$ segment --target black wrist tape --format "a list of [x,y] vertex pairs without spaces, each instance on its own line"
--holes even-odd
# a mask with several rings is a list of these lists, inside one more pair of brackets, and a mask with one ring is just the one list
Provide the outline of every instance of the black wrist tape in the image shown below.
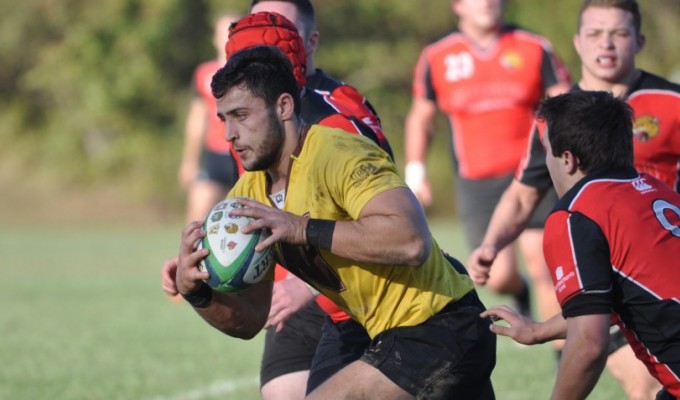
[[307,240],[308,244],[322,249],[329,250],[331,249],[334,230],[336,222],[332,220],[310,219],[307,224],[306,231]]
[[207,308],[211,304],[212,296],[212,290],[206,283],[202,283],[198,290],[191,293],[186,294],[182,294],[182,297],[190,304],[195,308]]

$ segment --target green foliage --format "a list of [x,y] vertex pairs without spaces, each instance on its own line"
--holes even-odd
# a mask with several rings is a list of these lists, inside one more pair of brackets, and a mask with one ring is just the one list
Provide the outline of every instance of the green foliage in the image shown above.
[[[174,180],[181,153],[183,124],[190,92],[189,83],[195,64],[213,57],[210,22],[216,14],[227,11],[247,12],[248,2],[240,0],[103,0],[95,2],[80,0],[3,2],[0,12],[5,16],[0,27],[0,120],[0,160],[17,160],[36,174],[44,173],[54,178],[56,188],[63,183],[84,187],[119,185],[123,197],[130,191],[150,201],[179,206],[181,195]],[[368,97],[379,112],[400,164],[403,157],[403,123],[410,104],[411,74],[421,47],[455,28],[449,0],[412,1],[380,0],[345,1],[314,0],[321,39],[315,63],[331,74],[356,86]],[[580,0],[548,1],[543,0],[507,1],[507,20],[550,38],[575,79],[579,79],[578,59],[571,45]],[[639,57],[639,66],[668,77],[680,68],[680,55],[674,50],[680,24],[680,3],[675,0],[641,0],[647,45]],[[442,118],[437,126],[436,148],[429,161],[436,197],[432,213],[451,213],[452,177],[447,123]],[[28,177],[16,173],[8,183],[19,183]]]

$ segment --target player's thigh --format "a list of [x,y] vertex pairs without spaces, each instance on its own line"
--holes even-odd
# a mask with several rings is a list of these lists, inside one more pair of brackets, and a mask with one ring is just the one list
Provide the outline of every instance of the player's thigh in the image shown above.
[[383,399],[406,400],[415,399],[415,397],[401,388],[389,379],[377,369],[363,361],[359,360],[348,365],[323,383],[307,396],[307,400],[348,399]]
[[630,400],[653,399],[658,391],[661,389],[661,384],[651,376],[645,365],[635,355],[630,345],[627,343],[612,352],[608,357],[606,366],[608,371],[619,383]]
[[192,221],[201,220],[205,218],[215,204],[224,199],[228,192],[228,188],[217,182],[205,180],[198,180],[193,182],[189,189],[187,200],[187,220]]
[[525,230],[518,238],[519,248],[524,259],[527,271],[533,280],[538,279],[552,283],[552,281],[545,260],[543,252],[543,228],[531,228]]
[[207,180],[219,183],[228,188],[233,187],[239,176],[236,162],[230,153],[213,152],[205,148],[202,153],[200,169],[198,176],[198,180]]
[[[265,342],[260,371],[260,381],[261,387],[281,376],[302,371],[308,372],[310,368],[321,334],[321,328],[325,315],[316,303],[311,303],[290,317],[286,322],[282,331],[277,332],[271,327],[265,334]],[[306,387],[306,381],[301,387],[303,394]]]
[[[490,376],[496,361],[496,336],[489,331],[490,320],[478,317],[484,307],[473,290],[461,299],[451,303],[424,323],[413,327],[401,327],[390,329],[376,336],[361,360],[377,369],[383,375],[410,395],[425,399],[464,399],[468,400],[493,398]],[[336,381],[341,372],[329,379]],[[379,396],[379,392],[374,390],[373,395]],[[366,379],[358,376],[358,380]]]
[[310,393],[329,378],[348,365],[360,359],[366,349],[370,345],[371,340],[365,329],[357,322],[351,319],[339,322],[332,322],[330,317],[326,317],[322,330],[322,334],[313,359],[307,384],[307,393]]
[[281,375],[269,381],[261,387],[262,400],[303,400],[305,397],[305,391],[306,383],[310,372],[305,370]]
[[200,169],[194,181],[189,188],[187,210],[187,217],[190,221],[203,219],[215,204],[224,199],[238,178],[238,172],[235,160],[227,153],[219,153],[204,149],[202,153]]

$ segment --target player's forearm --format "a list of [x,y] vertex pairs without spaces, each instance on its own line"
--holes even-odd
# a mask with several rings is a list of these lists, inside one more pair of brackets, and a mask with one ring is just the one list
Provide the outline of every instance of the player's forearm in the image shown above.
[[434,119],[436,112],[436,106],[430,102],[423,99],[414,99],[414,103],[405,121],[405,134],[404,138],[405,158],[407,163],[414,162],[424,162],[434,134]]
[[563,349],[558,373],[552,396],[552,400],[579,399],[585,399],[592,390],[596,383],[606,363],[606,351],[593,343],[588,338],[580,337],[574,337],[568,339]]
[[560,313],[543,322],[534,324],[532,327],[533,334],[535,339],[534,343],[536,344],[543,343],[554,340],[562,339],[566,338],[567,330],[567,323]]
[[[196,312],[209,324],[223,333],[230,336],[242,339],[251,339],[257,335],[265,325],[269,311],[269,306],[260,301],[253,301],[252,297],[246,292],[240,293],[225,293],[213,292],[212,300],[209,306],[204,308],[195,308]],[[271,282],[266,282],[261,285],[269,285],[269,290],[271,290]],[[257,291],[256,286],[248,290]]]
[[523,184],[513,179],[511,184],[505,191],[495,209],[486,231],[482,244],[494,246],[499,251],[512,242],[519,236],[526,227],[533,213],[544,195],[539,190]]

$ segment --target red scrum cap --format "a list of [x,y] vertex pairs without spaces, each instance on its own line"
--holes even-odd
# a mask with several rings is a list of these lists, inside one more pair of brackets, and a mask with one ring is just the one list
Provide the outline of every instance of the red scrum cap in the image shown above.
[[260,12],[253,14],[247,15],[231,25],[229,29],[229,37],[225,47],[227,58],[239,51],[251,47],[262,45],[276,46],[284,53],[293,65],[293,71],[298,84],[302,89],[306,82],[306,55],[302,39],[299,35],[297,28],[293,23],[278,13],[268,12]]

